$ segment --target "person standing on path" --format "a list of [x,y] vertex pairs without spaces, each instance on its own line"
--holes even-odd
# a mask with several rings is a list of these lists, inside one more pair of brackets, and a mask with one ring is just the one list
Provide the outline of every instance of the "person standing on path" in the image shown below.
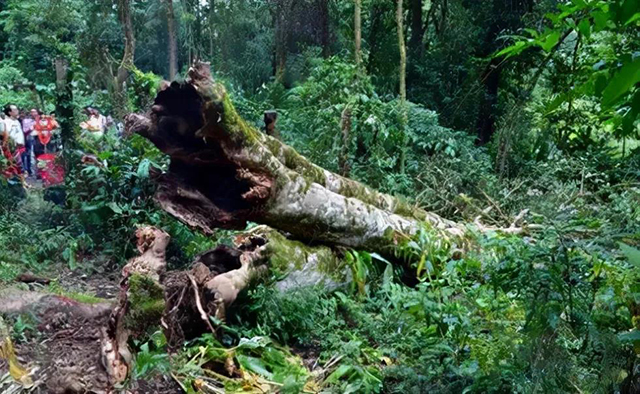
[[15,105],[9,104],[5,106],[4,111],[6,118],[4,121],[6,138],[4,143],[7,145],[2,148],[8,152],[13,160],[15,160],[15,165],[21,175],[22,167],[21,158],[22,154],[25,150],[24,146],[25,144],[24,134],[20,122],[17,120],[19,113],[18,109]]
[[28,116],[23,119],[22,123],[22,127],[25,139],[25,151],[22,156],[23,165],[24,169],[30,175],[28,176],[33,176],[34,174],[32,163],[32,155],[34,151],[34,125],[38,122],[39,118],[39,112],[35,109],[31,109]]

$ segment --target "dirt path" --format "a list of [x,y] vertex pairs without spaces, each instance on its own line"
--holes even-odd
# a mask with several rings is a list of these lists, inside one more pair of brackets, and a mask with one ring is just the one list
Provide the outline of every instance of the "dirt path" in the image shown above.
[[30,390],[24,390],[9,378],[7,382],[2,383],[2,377],[8,374],[8,363],[0,358],[0,393],[20,392],[61,394],[88,393],[181,393],[180,387],[168,377],[159,377],[146,381],[130,382],[131,390],[114,390],[109,381],[102,357],[102,344],[103,332],[110,315],[117,286],[106,278],[86,278],[62,275],[58,280],[72,291],[80,291],[96,296],[112,296],[102,302],[90,304],[82,303],[68,297],[31,290],[21,290],[15,287],[0,290],[0,315],[10,322],[20,318],[19,337],[14,346],[19,362],[33,373],[32,378],[34,385]]

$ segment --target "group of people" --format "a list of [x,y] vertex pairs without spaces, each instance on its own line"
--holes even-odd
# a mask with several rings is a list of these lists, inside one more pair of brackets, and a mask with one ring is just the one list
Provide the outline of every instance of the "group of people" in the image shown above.
[[4,169],[5,176],[34,177],[38,175],[37,164],[37,156],[56,151],[60,147],[58,135],[59,125],[53,112],[47,115],[42,111],[34,108],[27,112],[19,110],[15,104],[6,104],[0,116],[0,134],[2,154],[7,163]]
[[87,120],[80,123],[80,127],[89,135],[93,136],[95,138],[101,138],[104,134],[107,129],[108,128],[114,125],[113,119],[109,116],[105,116],[101,114],[99,110],[95,107],[87,106],[85,109],[85,115],[88,117]]
[[[7,104],[0,115],[0,174],[8,178],[18,177],[23,183],[30,178],[42,180],[44,184],[55,183],[59,182],[61,170],[57,168],[55,163],[58,152],[62,149],[61,131],[54,112],[47,114],[40,110],[34,108],[27,112],[19,109],[15,104]],[[100,140],[109,128],[115,127],[119,135],[123,132],[121,123],[116,124],[111,117],[102,115],[98,109],[88,105],[84,110],[87,119],[78,125],[83,131],[82,135],[96,140]],[[58,174],[52,178],[52,174]]]

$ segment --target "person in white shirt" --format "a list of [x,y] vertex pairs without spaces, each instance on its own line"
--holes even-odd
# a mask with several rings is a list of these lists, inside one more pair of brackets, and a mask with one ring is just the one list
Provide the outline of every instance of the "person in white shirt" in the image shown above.
[[20,121],[18,119],[19,113],[18,109],[15,105],[9,104],[5,106],[4,111],[6,117],[4,121],[4,133],[3,150],[7,151],[10,156],[15,162],[19,173],[21,174],[22,166],[22,154],[26,152],[25,145],[25,139]]
[[20,146],[24,146],[25,142],[24,135],[20,121],[18,120],[19,112],[18,108],[14,105],[7,105],[4,110],[6,116],[5,123],[5,130],[8,134],[9,137],[15,145]]

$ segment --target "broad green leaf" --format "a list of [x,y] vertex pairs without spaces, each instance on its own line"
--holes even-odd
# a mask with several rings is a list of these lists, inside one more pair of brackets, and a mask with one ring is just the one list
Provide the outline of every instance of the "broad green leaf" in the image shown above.
[[629,20],[633,18],[640,10],[640,2],[637,0],[625,0],[622,4],[619,9],[619,21],[627,24]]
[[627,332],[618,334],[618,338],[622,341],[640,341],[640,330],[637,330],[637,329],[630,332]]
[[118,214],[122,214],[123,212],[122,208],[115,202],[111,202],[106,205],[115,213]]
[[530,46],[527,42],[522,41],[518,41],[512,45],[503,49],[494,55],[494,57],[498,57],[505,56],[508,58],[519,54],[524,50]]
[[603,92],[601,104],[604,108],[609,108],[623,95],[627,93],[632,87],[640,81],[640,58],[638,58],[633,61],[624,65],[611,79],[608,85]]
[[587,6],[586,2],[583,0],[572,0],[572,3],[581,9],[586,8]]
[[354,368],[350,365],[342,364],[327,378],[327,382],[336,382],[346,374],[350,372]]
[[555,46],[558,42],[561,35],[559,31],[553,31],[547,35],[544,40],[540,44],[540,45],[545,52],[550,52]]
[[629,261],[632,264],[639,268],[640,268],[640,250],[639,250],[624,243],[620,242],[618,242],[619,247],[622,252]]
[[261,359],[254,357],[242,355],[237,355],[236,357],[240,365],[245,369],[253,372],[263,376],[272,380],[273,374],[267,370],[265,363]]
[[147,178],[149,175],[149,168],[151,164],[151,162],[147,159],[143,159],[140,163],[137,170],[137,176],[140,178]]
[[589,39],[591,35],[591,25],[589,20],[587,19],[583,19],[578,25],[578,30],[585,38]]
[[600,31],[604,29],[610,19],[610,15],[606,13],[599,11],[592,13],[592,14],[595,24],[595,31]]
[[626,21],[625,25],[629,25],[639,20],[640,20],[640,12],[636,12],[630,19]]

